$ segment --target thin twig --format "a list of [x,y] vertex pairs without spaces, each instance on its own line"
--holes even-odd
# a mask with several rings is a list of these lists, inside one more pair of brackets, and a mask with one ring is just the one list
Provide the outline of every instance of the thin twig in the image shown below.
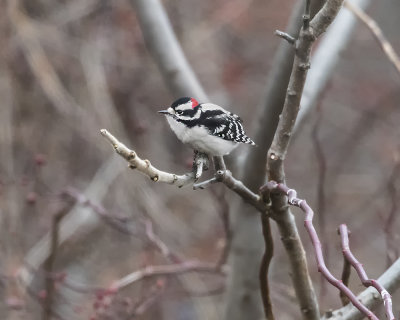
[[359,309],[362,313],[370,319],[379,320],[376,316],[361,303],[359,301],[353,292],[339,280],[332,275],[325,264],[321,243],[312,222],[314,213],[310,206],[306,202],[305,200],[297,198],[297,192],[293,189],[288,188],[287,186],[281,183],[277,183],[274,181],[270,181],[261,188],[261,192],[265,192],[267,189],[270,193],[274,191],[284,195],[287,197],[287,202],[289,205],[299,207],[305,214],[304,225],[308,233],[314,248],[315,257],[318,265],[318,270],[327,280],[329,282],[343,292],[349,299],[355,307]]
[[[311,134],[311,139],[314,147],[318,165],[317,190],[317,202],[318,222],[319,232],[321,236],[322,240],[322,244],[326,249],[326,263],[329,267],[329,248],[326,235],[326,224],[325,201],[325,189],[327,169],[327,165],[322,143],[321,142],[319,136],[319,132],[322,119],[322,102],[321,100],[317,107],[317,117],[313,128]],[[321,276],[321,290],[320,294],[322,300],[325,297],[326,291],[326,283]]]
[[344,257],[347,259],[357,272],[358,275],[362,283],[365,287],[374,287],[380,294],[385,306],[386,314],[388,320],[396,320],[393,314],[391,297],[387,290],[383,287],[380,283],[373,279],[369,279],[364,269],[362,264],[358,261],[352,253],[349,246],[349,242],[347,226],[345,224],[341,224],[339,228],[341,239],[341,244]]
[[[53,272],[54,263],[56,258],[58,248],[59,236],[59,225],[63,217],[69,212],[70,208],[69,206],[65,206],[53,216],[51,231],[51,244],[50,253],[48,257],[43,266],[46,274],[52,274]],[[45,295],[43,305],[43,311],[42,320],[50,320],[52,313],[52,304],[54,296],[54,278],[47,276],[45,282]]]
[[395,244],[395,238],[394,229],[397,218],[398,208],[398,193],[396,185],[400,169],[400,162],[398,150],[394,156],[394,160],[395,164],[388,182],[387,184],[388,192],[391,202],[389,213],[387,217],[384,222],[384,226],[383,228],[385,236],[386,246],[386,258],[388,267],[392,264],[394,260],[398,258],[399,253],[399,249]]
[[270,224],[270,218],[265,214],[261,216],[263,235],[265,245],[265,249],[260,266],[260,274],[259,272],[261,293],[264,309],[265,315],[268,320],[273,320],[275,319],[271,300],[269,279],[268,277],[268,273],[271,261],[273,256],[274,250],[274,246],[273,241]]
[[296,41],[296,39],[287,33],[279,30],[275,30],[274,34],[279,37],[287,41],[289,44],[294,45]]
[[400,58],[395,51],[393,47],[385,36],[380,28],[376,22],[369,16],[357,6],[348,1],[344,1],[344,6],[349,10],[359,19],[366,25],[373,34],[375,38],[390,61],[396,69],[400,76]]
[[[351,273],[351,265],[347,259],[345,257],[343,260],[343,267],[342,272],[341,279],[344,285],[347,286],[349,285],[349,281]],[[341,291],[340,291],[339,295],[343,306],[347,305],[350,302],[347,296]]]
[[219,274],[224,275],[225,271],[216,269],[214,263],[206,263],[195,260],[189,260],[181,263],[164,265],[150,266],[144,268],[133,272],[127,275],[116,281],[112,284],[112,288],[118,290],[126,287],[138,281],[145,279],[145,278],[163,275],[174,275],[191,272],[198,272]]
[[[395,263],[380,276],[377,280],[390,293],[394,293],[400,286],[400,258]],[[331,312],[327,315],[324,315],[321,320],[362,320],[366,316],[351,304],[345,306]],[[375,289],[376,288],[369,287],[357,296],[357,300],[369,308],[374,309],[381,305],[381,300]]]

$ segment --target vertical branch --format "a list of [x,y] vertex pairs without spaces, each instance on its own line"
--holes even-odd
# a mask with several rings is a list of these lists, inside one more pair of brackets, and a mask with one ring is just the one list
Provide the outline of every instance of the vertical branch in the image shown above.
[[[251,210],[246,203],[240,202],[233,211],[232,227],[233,231],[232,246],[230,261],[231,270],[227,294],[227,300],[224,319],[228,320],[257,319],[261,318],[263,310],[260,308],[259,291],[254,289],[259,287],[259,281],[255,282],[259,270],[248,267],[259,262],[259,258],[263,253],[263,243],[259,236],[260,228],[260,221],[256,211],[248,212]],[[257,113],[254,134],[255,141],[263,143],[258,147],[252,150],[247,155],[241,167],[242,169],[241,178],[244,184],[251,190],[256,190],[264,183],[266,170],[265,165],[265,159],[277,126],[284,101],[286,90],[289,80],[295,51],[292,46],[282,41],[273,59],[264,96]],[[294,6],[286,32],[296,38],[302,25],[303,6],[301,1]],[[312,12],[318,11],[323,0],[315,0],[312,4]],[[319,318],[319,312],[315,312],[315,319]]]
[[384,230],[386,245],[386,254],[387,266],[389,267],[399,255],[399,251],[397,247],[394,243],[395,236],[393,232],[393,229],[395,225],[397,212],[398,212],[398,207],[397,200],[398,202],[396,183],[400,168],[400,161],[399,156],[397,153],[395,156],[395,164],[388,182],[388,191],[391,203],[389,214],[385,221],[383,230]]
[[[343,0],[328,0],[321,9],[309,23],[305,23],[300,33],[296,46],[296,53],[283,109],[273,141],[267,157],[267,164],[269,179],[281,182],[285,182],[285,175],[283,163],[287,152],[294,126],[299,110],[301,97],[310,63],[311,48],[317,37],[323,33],[334,19],[341,7]],[[274,195],[271,197],[272,203],[272,218],[276,220],[281,234],[284,245],[288,253],[291,265],[295,290],[298,298],[304,319],[319,319],[319,314],[318,305],[309,274],[305,254],[294,220],[293,216],[287,206],[287,200],[285,195]]]
[[48,257],[43,266],[45,273],[46,277],[45,284],[45,294],[43,306],[42,320],[50,320],[52,313],[52,306],[54,295],[54,284],[53,269],[57,253],[58,246],[59,242],[59,225],[63,217],[69,212],[70,208],[69,206],[65,206],[64,208],[59,211],[53,216],[51,228],[51,242],[50,253]]
[[259,272],[261,294],[264,308],[265,315],[268,320],[274,320],[275,318],[273,312],[271,299],[270,294],[270,288],[268,274],[270,263],[272,259],[274,250],[273,238],[271,232],[270,219],[267,214],[262,213],[261,216],[263,235],[265,246],[265,250],[262,259],[260,267],[260,274]]
[[[347,259],[345,258],[344,257],[342,273],[341,278],[342,281],[345,286],[348,286],[351,273],[351,266]],[[340,292],[340,298],[343,306],[347,305],[350,302],[347,296],[341,291]]]
[[[326,174],[327,168],[326,161],[321,142],[318,136],[322,117],[322,101],[317,107],[317,118],[314,126],[312,130],[311,137],[315,151],[318,165],[318,171],[317,194],[317,211],[319,212],[318,219],[319,232],[320,232],[322,240],[322,244],[325,248],[326,254],[326,262],[329,267],[329,246],[327,245],[326,232],[325,233],[326,227],[325,200],[325,190]],[[325,282],[321,276],[321,298],[325,297],[326,289]]]

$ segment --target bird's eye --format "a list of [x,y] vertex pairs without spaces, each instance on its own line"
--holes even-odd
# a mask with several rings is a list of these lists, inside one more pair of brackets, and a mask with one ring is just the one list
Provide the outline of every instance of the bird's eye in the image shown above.
[[178,115],[182,115],[183,111],[179,110],[177,110],[176,113]]

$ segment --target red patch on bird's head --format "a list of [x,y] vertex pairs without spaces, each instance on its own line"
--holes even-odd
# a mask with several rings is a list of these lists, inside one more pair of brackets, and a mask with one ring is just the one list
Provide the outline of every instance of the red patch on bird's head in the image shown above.
[[191,99],[192,105],[192,109],[199,105],[198,101],[196,99],[192,98]]

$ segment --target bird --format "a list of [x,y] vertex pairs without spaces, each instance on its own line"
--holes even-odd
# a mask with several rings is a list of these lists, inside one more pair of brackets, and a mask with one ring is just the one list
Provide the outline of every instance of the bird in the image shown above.
[[169,125],[180,141],[190,146],[195,150],[206,154],[210,156],[222,156],[227,155],[241,143],[255,145],[254,141],[245,134],[241,118],[237,115],[213,103],[199,103],[195,98],[189,97],[181,97],[175,101],[165,110],[157,111],[165,115]]

